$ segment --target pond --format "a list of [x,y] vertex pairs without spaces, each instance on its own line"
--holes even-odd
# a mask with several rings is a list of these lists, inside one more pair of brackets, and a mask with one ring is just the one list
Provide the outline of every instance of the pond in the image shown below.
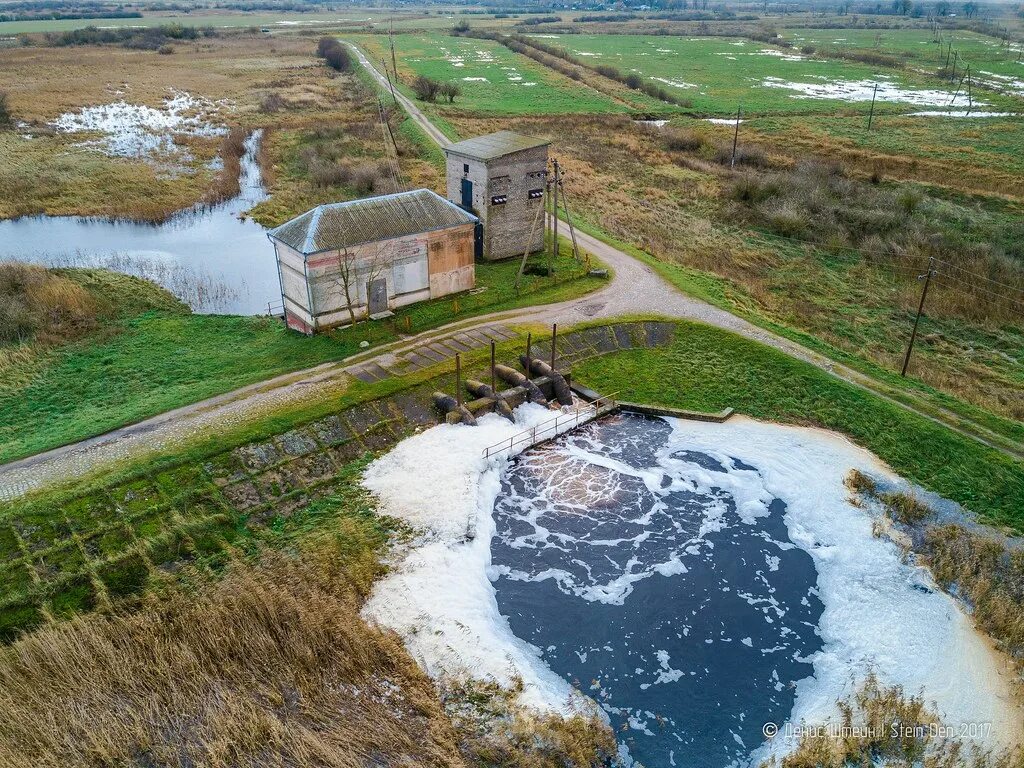
[[239,195],[216,206],[188,208],[160,224],[91,218],[40,215],[0,221],[0,260],[17,260],[57,266],[104,267],[152,279],[188,303],[197,312],[253,315],[267,313],[268,303],[280,304],[280,290],[273,251],[262,226],[241,215],[268,197],[256,158],[262,132],[256,131],[248,137],[241,167]]
[[757,517],[737,508],[735,496],[714,483],[732,473],[757,473],[757,469],[731,457],[724,462],[704,452],[668,448],[672,427],[662,420],[631,416],[598,423],[582,433],[523,455],[504,477],[495,508],[496,534],[492,542],[492,569],[498,606],[515,635],[542,649],[544,661],[558,674],[580,687],[601,705],[631,757],[646,766],[675,765],[725,766],[744,759],[762,742],[765,722],[784,722],[794,707],[794,682],[814,674],[809,657],[823,646],[816,629],[823,607],[817,596],[817,573],[811,556],[791,542],[784,522],[785,504],[776,498]]

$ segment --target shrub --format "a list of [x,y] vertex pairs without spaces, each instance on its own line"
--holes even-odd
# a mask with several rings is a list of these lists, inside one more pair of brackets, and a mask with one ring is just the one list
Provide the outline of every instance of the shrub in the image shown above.
[[276,92],[272,92],[263,98],[260,105],[260,111],[267,114],[276,113],[285,107],[285,101],[281,95]]
[[805,45],[800,48],[802,54],[809,56],[813,55],[816,51],[816,47],[812,45]]
[[10,109],[7,93],[0,91],[0,130],[7,129],[13,127],[14,122],[12,113]]
[[352,70],[353,64],[351,56],[348,49],[336,39],[331,37],[322,37],[318,43],[317,54],[319,57],[324,59],[328,66],[337,71],[342,72],[347,72]]
[[439,88],[439,95],[444,98],[450,103],[453,103],[457,97],[461,95],[462,92],[461,87],[457,82],[450,81],[441,84]]
[[443,83],[419,74],[414,81],[412,87],[417,98],[423,101],[431,102],[435,102],[439,94]]
[[470,24],[465,20],[460,20],[454,25],[453,30],[455,33],[460,34],[466,33],[470,31]]
[[666,145],[670,151],[696,151],[705,145],[705,138],[691,130],[685,130],[671,129],[665,133]]
[[173,45],[168,44],[164,44],[157,49],[157,53],[163,55],[169,55],[174,53],[174,49]]
[[0,264],[0,345],[25,343],[35,338],[48,343],[79,336],[96,326],[99,307],[89,292],[77,283],[58,272],[37,266],[14,262]]

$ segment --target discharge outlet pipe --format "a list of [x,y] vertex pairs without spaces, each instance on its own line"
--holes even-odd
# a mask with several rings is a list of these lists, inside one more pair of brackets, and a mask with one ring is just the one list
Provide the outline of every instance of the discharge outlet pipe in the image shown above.
[[510,385],[522,387],[526,390],[528,401],[540,404],[545,407],[549,406],[546,398],[539,388],[529,379],[523,374],[511,368],[500,364],[495,366],[495,371],[498,377]]
[[499,395],[488,385],[482,382],[468,378],[465,382],[466,389],[473,395],[478,398],[487,398],[493,400],[496,414],[497,413],[514,423],[515,419],[511,407],[504,398]]
[[474,416],[465,406],[460,404],[455,397],[442,392],[436,392],[432,395],[434,404],[440,411],[446,415],[446,420],[450,423],[460,423],[469,426],[476,426],[477,422]]
[[529,358],[524,354],[519,358],[524,367],[529,364],[531,372],[539,376],[547,376],[551,381],[555,395],[559,403],[565,407],[573,404],[572,392],[565,378],[559,373],[553,370],[550,365],[542,360],[534,358]]

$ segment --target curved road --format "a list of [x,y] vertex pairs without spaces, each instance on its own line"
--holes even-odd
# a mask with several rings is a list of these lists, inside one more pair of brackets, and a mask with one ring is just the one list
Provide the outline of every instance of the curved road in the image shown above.
[[[454,323],[336,363],[328,363],[271,379],[159,415],[109,433],[0,466],[0,499],[11,499],[32,490],[102,472],[117,463],[157,453],[219,429],[251,421],[282,406],[307,400],[313,387],[319,395],[329,394],[332,388],[343,389],[353,372],[374,361],[389,366],[397,355],[423,345],[426,341],[442,339],[469,330],[507,322],[569,325],[588,320],[647,313],[703,322],[760,342],[812,364],[889,401],[1020,459],[1021,453],[981,427],[948,412],[939,418],[892,399],[877,381],[714,306],[681,293],[644,263],[586,233],[577,232],[578,242],[615,272],[608,286],[581,298],[555,304],[521,308]],[[396,91],[397,100],[433,140],[443,146],[449,141],[409,99]],[[351,46],[361,63],[387,89],[387,80],[357,47]]]

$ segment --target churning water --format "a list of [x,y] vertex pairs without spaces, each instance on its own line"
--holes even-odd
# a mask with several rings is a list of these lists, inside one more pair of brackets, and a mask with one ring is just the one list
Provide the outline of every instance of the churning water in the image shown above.
[[607,713],[630,757],[648,766],[724,766],[745,760],[762,742],[765,722],[785,723],[794,705],[793,683],[813,673],[808,658],[823,646],[816,628],[823,609],[816,592],[817,574],[811,556],[790,541],[784,521],[785,505],[776,498],[756,512],[727,491],[730,477],[759,471],[741,461],[672,447],[672,426],[664,420],[624,415],[592,425],[568,438],[522,455],[504,476],[494,510],[491,575],[500,609],[514,634],[540,648],[547,665],[595,699]]
[[180,212],[161,225],[84,217],[36,216],[0,221],[0,260],[17,260],[57,266],[105,267],[154,280],[199,311],[238,314],[265,314],[269,302],[280,303],[280,291],[274,256],[263,226],[240,216],[267,197],[256,157],[261,132],[256,131],[246,140],[246,151],[241,162],[240,195],[216,206],[198,207]]

